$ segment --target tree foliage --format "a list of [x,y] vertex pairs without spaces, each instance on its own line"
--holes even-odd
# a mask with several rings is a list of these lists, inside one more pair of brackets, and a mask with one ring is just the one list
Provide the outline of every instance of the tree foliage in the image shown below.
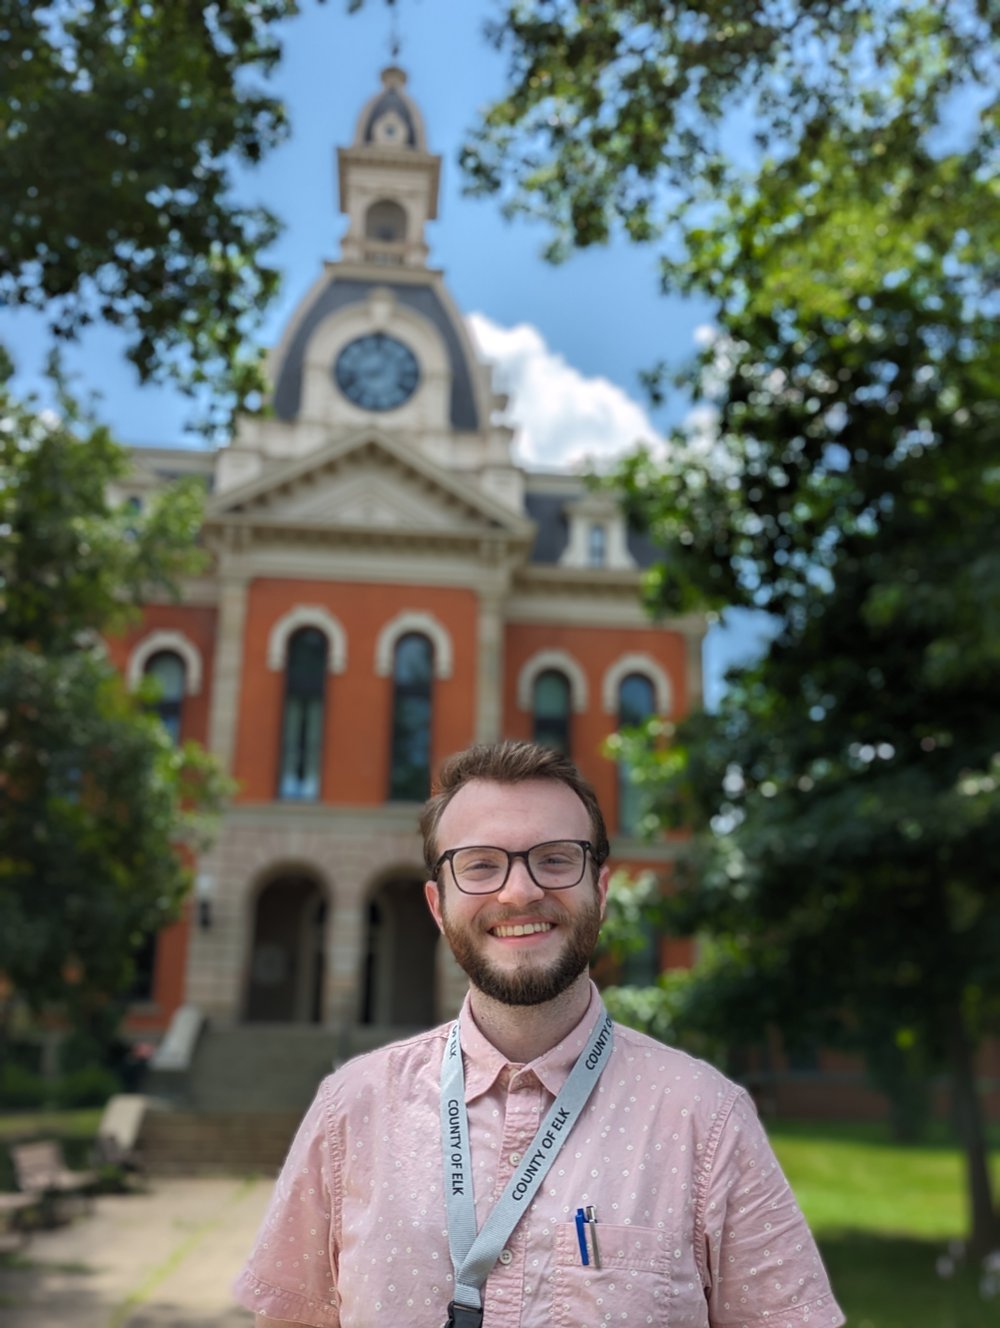
[[128,354],[143,381],[175,377],[190,389],[206,384],[214,395],[208,422],[222,422],[260,385],[257,358],[248,341],[277,284],[277,273],[262,257],[278,226],[269,211],[237,203],[232,190],[233,167],[254,164],[286,133],[284,109],[264,88],[264,78],[281,54],[273,24],[297,12],[295,0],[219,0],[215,3],[139,3],[135,0],[95,0],[82,4],[26,4],[21,0],[0,0],[0,64],[4,97],[0,132],[0,299],[45,311],[54,336],[70,338],[95,319],[123,328],[128,338]]
[[839,125],[868,137],[873,155],[888,161],[899,140],[933,125],[951,95],[972,83],[991,96],[997,85],[997,10],[981,0],[791,0],[506,0],[487,33],[508,61],[508,91],[485,111],[462,153],[471,189],[500,195],[508,211],[542,217],[554,230],[549,257],[565,258],[572,248],[603,243],[618,229],[640,243],[665,236],[665,281],[686,285],[683,238],[716,210],[719,199],[757,173],[762,164],[806,153],[812,136],[824,126]]
[[7,995],[0,1003],[0,1043],[13,996],[36,1012],[55,1007],[82,1023],[128,990],[136,950],[145,939],[177,916],[191,879],[184,846],[194,850],[202,843],[225,787],[214,761],[193,745],[175,748],[141,696],[130,695],[100,646],[99,634],[123,624],[131,608],[151,594],[171,591],[176,577],[201,565],[195,542],[201,511],[200,497],[190,485],[164,495],[145,515],[111,502],[108,492],[127,466],[126,456],[59,386],[60,412],[40,412],[0,389],[0,968]]
[[[993,865],[1000,847],[1000,719],[994,698],[1000,663],[1000,374],[997,367],[996,9],[968,0],[938,7],[909,0],[576,4],[540,1],[510,5],[496,40],[510,52],[513,90],[487,114],[465,157],[475,183],[553,221],[553,254],[606,239],[619,225],[637,240],[660,239],[665,285],[712,298],[719,332],[680,380],[700,404],[699,425],[675,432],[665,460],[640,453],[619,472],[633,513],[667,552],[645,588],[655,613],[745,604],[771,613],[777,633],[763,661],[733,674],[720,712],[686,719],[666,747],[625,741],[621,750],[650,790],[654,823],[694,827],[693,851],[678,870],[672,925],[715,938],[676,1016],[745,1044],[775,1024],[790,1042],[830,1038],[863,1050],[878,1081],[896,1091],[932,1070],[947,1071],[968,1160],[972,1239],[986,1249],[1000,1234],[990,1189],[973,1060],[983,1036],[1000,1031],[1000,897]],[[654,394],[667,382],[661,366],[648,376]]]

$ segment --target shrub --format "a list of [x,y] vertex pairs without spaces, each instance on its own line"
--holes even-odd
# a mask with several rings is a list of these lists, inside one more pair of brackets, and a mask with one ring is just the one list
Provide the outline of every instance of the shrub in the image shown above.
[[48,1104],[53,1098],[53,1086],[40,1074],[14,1061],[8,1061],[0,1070],[0,1109],[13,1110],[36,1109]]
[[64,1075],[53,1085],[55,1098],[60,1107],[71,1108],[103,1105],[109,1097],[121,1090],[120,1080],[114,1072],[102,1066],[93,1065],[80,1068]]

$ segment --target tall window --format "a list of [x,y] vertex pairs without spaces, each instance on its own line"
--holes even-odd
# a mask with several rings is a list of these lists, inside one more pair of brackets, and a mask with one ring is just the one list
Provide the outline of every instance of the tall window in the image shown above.
[[[641,725],[655,713],[655,696],[653,682],[643,674],[632,673],[625,676],[620,683],[618,702],[618,729]],[[632,778],[631,770],[626,761],[620,761],[618,771],[619,798],[618,809],[618,829],[620,834],[635,835],[638,831],[643,809],[641,791]]]
[[151,656],[144,670],[145,676],[154,680],[157,687],[157,696],[151,705],[175,744],[180,741],[183,700],[186,686],[186,673],[184,661],[174,651],[161,651]]
[[317,628],[305,627],[293,633],[288,642],[278,792],[279,798],[310,801],[319,798],[328,647],[326,635]]
[[606,529],[604,524],[595,522],[590,524],[588,531],[588,564],[592,567],[603,567],[606,563]]
[[399,638],[394,649],[393,676],[392,743],[389,796],[391,800],[410,801],[423,801],[429,796],[430,788],[433,646],[426,636],[416,633],[406,633]]
[[133,948],[133,975],[128,997],[132,1002],[148,1002],[153,999],[157,948],[157,934],[147,934]]
[[533,701],[533,736],[534,742],[570,755],[570,719],[571,697],[569,680],[562,672],[555,670],[544,670],[535,678]]

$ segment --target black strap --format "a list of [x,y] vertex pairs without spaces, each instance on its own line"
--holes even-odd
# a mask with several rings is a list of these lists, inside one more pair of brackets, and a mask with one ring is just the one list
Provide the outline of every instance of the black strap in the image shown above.
[[466,1306],[452,1301],[448,1307],[448,1318],[445,1328],[482,1328],[483,1320],[483,1309]]

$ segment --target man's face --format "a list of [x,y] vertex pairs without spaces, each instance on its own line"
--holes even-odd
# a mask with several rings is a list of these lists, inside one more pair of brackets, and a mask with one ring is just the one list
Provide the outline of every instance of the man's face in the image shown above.
[[[603,919],[609,870],[602,866],[596,882],[590,853],[582,881],[571,889],[543,891],[530,877],[524,859],[515,859],[503,889],[491,895],[470,896],[459,891],[448,863],[443,864],[437,882],[426,882],[425,894],[432,913],[459,963],[475,986],[486,995],[508,1005],[532,1005],[550,1001],[567,989],[587,968]],[[437,851],[476,845],[489,845],[510,850],[526,850],[539,843],[560,839],[591,840],[589,817],[583,803],[569,787],[556,781],[539,780],[510,785],[481,781],[470,782],[455,795],[442,813],[437,832]]]

